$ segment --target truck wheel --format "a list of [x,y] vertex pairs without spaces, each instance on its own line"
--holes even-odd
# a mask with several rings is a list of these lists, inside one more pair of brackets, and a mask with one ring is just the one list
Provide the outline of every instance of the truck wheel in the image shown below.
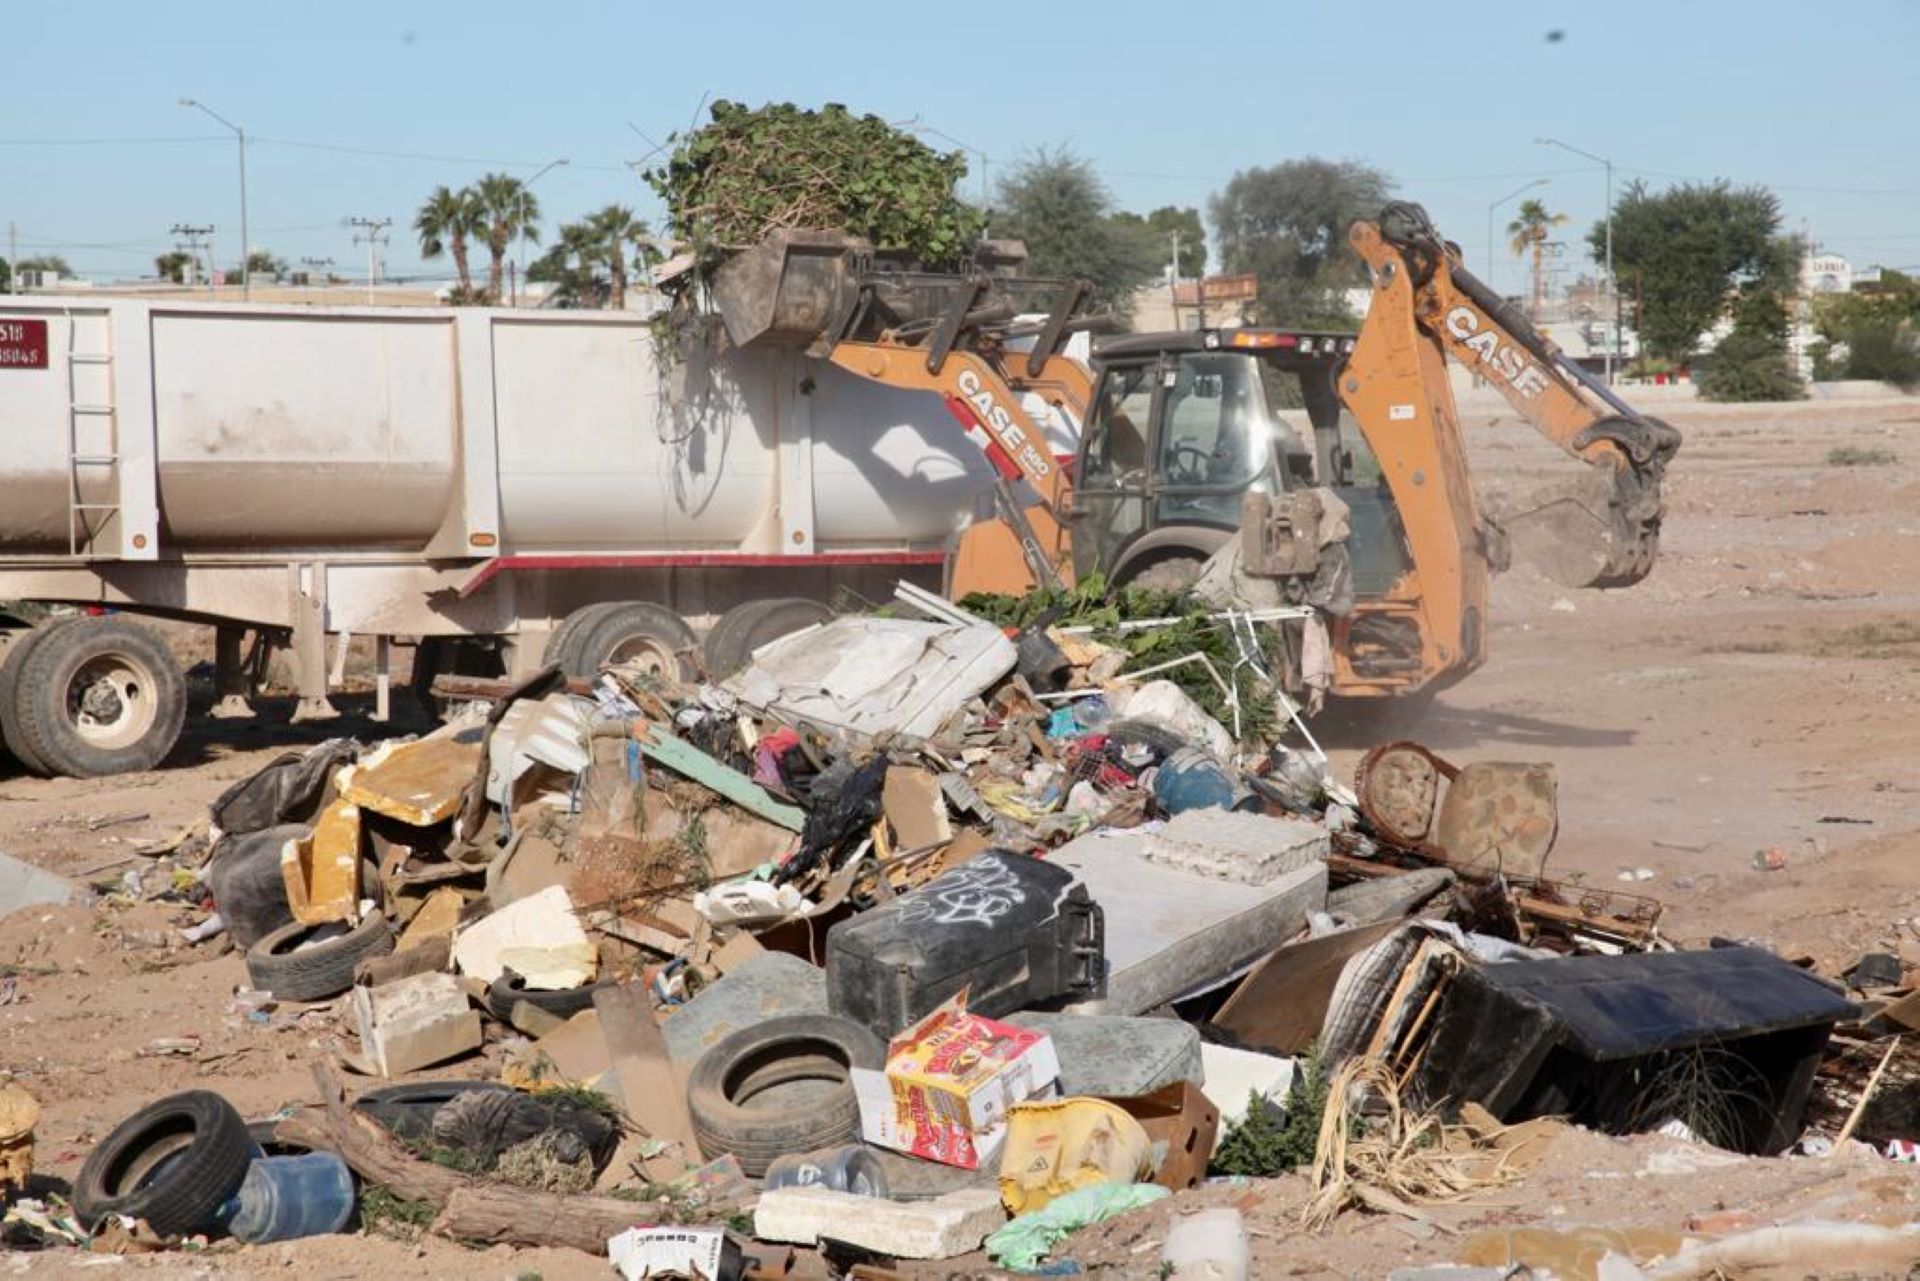
[[605,665],[642,675],[660,675],[676,681],[692,681],[697,677],[690,656],[698,644],[692,631],[678,615],[665,607],[643,602],[618,602],[582,625],[569,641],[569,650],[559,658],[567,677],[592,680]]
[[799,598],[776,598],[743,604],[725,614],[709,632],[702,645],[703,656],[710,675],[716,680],[729,676],[747,666],[754,650],[777,639],[832,618],[832,610],[820,602]]
[[12,642],[0,667],[0,733],[8,749],[22,765],[33,773],[49,773],[48,766],[34,755],[25,743],[18,727],[17,701],[25,690],[19,683],[19,674],[30,654],[62,620],[55,620],[27,630]]
[[578,650],[578,640],[586,628],[602,619],[606,614],[620,606],[620,602],[603,601],[589,604],[572,611],[551,632],[542,654],[543,665],[549,666],[557,663],[571,676],[573,667],[573,660]]
[[159,763],[177,742],[184,721],[186,698],[184,681],[168,645],[150,629],[120,617],[81,618],[52,629],[32,648],[18,671],[11,701],[22,748],[37,760],[44,772],[76,777],[92,777],[148,770]]

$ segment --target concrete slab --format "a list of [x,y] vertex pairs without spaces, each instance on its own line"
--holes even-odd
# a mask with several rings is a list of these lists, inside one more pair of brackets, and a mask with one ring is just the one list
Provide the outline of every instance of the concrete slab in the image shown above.
[[896,1258],[945,1260],[978,1249],[988,1234],[1007,1223],[998,1188],[961,1190],[930,1200],[909,1203],[864,1197],[817,1187],[787,1187],[761,1194],[754,1212],[754,1236],[761,1240],[812,1245],[824,1239],[845,1243]]
[[73,886],[63,878],[10,856],[0,855],[0,917],[31,907],[64,905],[70,900]]
[[1282,875],[1326,858],[1330,851],[1330,836],[1323,826],[1298,820],[1217,809],[1192,809],[1174,816],[1162,829],[1145,837],[1142,849],[1146,858],[1164,866],[1251,885],[1269,885]]
[[1009,1015],[1004,1022],[1050,1035],[1060,1064],[1059,1088],[1062,1094],[1124,1097],[1144,1094],[1181,1080],[1203,1083],[1200,1033],[1194,1026],[1176,1019],[1032,1011]]
[[1054,851],[1049,860],[1075,871],[1105,915],[1108,995],[1095,1009],[1098,1013],[1138,1015],[1174,999],[1209,990],[1299,932],[1312,912],[1322,910],[1326,896],[1326,864],[1315,859],[1263,886],[1246,885],[1156,863],[1144,855],[1145,834],[1118,832],[1083,836]]

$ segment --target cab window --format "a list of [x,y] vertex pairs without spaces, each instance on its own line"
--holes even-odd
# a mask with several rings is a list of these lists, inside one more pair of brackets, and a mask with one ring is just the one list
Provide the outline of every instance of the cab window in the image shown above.
[[1190,353],[1182,356],[1169,377],[1159,449],[1160,476],[1168,488],[1245,487],[1267,463],[1267,420],[1257,361],[1242,353]]
[[1153,366],[1143,365],[1110,367],[1102,375],[1088,422],[1079,487],[1096,489],[1143,485],[1147,455],[1146,429],[1151,417],[1153,389]]

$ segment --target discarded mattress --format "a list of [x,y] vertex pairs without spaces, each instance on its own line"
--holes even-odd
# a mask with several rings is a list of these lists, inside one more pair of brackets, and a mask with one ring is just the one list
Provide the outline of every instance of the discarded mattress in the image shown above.
[[1016,648],[999,629],[986,625],[960,626],[915,620],[858,616],[841,618],[776,640],[756,651],[749,666],[723,685],[745,705],[762,712],[867,739],[888,735],[930,737],[959,710],[1015,667]]

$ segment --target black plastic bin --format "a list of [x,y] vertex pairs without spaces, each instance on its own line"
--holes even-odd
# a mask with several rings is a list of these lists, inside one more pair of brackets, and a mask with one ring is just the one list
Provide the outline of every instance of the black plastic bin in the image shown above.
[[918,1020],[965,987],[969,1011],[996,1017],[1038,1004],[1095,999],[1105,994],[1104,919],[1071,870],[1007,850],[989,850],[946,872],[920,888],[836,925],[828,932],[826,970],[831,1011],[888,1038]]

